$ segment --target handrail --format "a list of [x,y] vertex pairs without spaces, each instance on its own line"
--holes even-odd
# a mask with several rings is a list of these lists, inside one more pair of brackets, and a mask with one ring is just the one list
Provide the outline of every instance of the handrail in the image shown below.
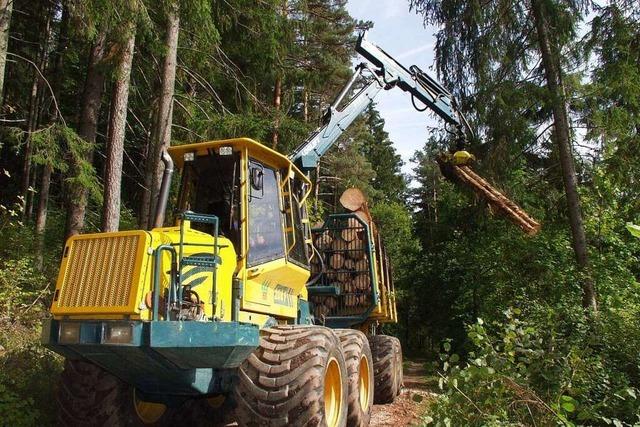
[[165,320],[167,320],[171,301],[173,294],[175,291],[175,272],[177,264],[175,248],[168,244],[162,244],[155,249],[154,254],[154,264],[153,287],[153,320],[156,321],[160,320],[158,315],[159,311],[159,302],[160,282],[162,261],[161,256],[162,252],[167,251],[170,253],[171,257],[170,283]]

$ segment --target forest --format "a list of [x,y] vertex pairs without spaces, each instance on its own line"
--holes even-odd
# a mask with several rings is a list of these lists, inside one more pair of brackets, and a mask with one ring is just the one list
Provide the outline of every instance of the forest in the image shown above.
[[[452,426],[640,425],[640,226],[640,167],[640,4],[635,0],[398,0],[436,30],[434,75],[454,94],[475,133],[467,149],[475,155],[474,169],[510,196],[543,225],[538,235],[528,236],[496,214],[482,200],[442,177],[435,159],[452,146],[451,136],[440,127],[424,128],[423,147],[415,147],[411,174],[402,173],[403,162],[374,103],[347,131],[311,177],[319,189],[307,204],[316,221],[335,208],[335,197],[353,185],[365,191],[392,261],[400,321],[386,331],[400,338],[406,355],[426,362],[438,396],[422,418],[425,425]],[[287,154],[316,128],[326,108],[351,74],[357,32],[375,25],[349,16],[345,0],[0,0],[0,424],[10,426],[52,425],[55,421],[55,393],[63,359],[40,346],[41,323],[51,305],[65,238],[81,233],[149,228],[163,174],[159,153],[170,145],[247,136]]]

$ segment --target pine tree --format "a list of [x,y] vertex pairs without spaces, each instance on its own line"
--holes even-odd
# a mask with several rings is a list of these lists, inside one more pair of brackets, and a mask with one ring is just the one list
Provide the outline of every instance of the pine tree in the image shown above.
[[102,231],[118,231],[120,219],[122,168],[130,81],[134,51],[136,27],[133,19],[127,26],[124,40],[121,45],[111,101],[111,107],[107,145],[107,152],[104,179],[104,195],[102,219]]
[[[582,273],[583,306],[593,311],[597,310],[595,291],[591,277],[586,242],[586,237],[577,185],[578,181],[572,150],[571,124],[567,112],[568,97],[567,93],[565,52],[575,38],[576,27],[583,15],[588,2],[576,0],[555,0],[551,1],[533,0],[529,2],[495,1],[485,4],[452,0],[444,2],[425,0],[411,0],[410,5],[425,16],[425,22],[443,25],[437,36],[437,49],[438,70],[446,82],[453,86],[464,104],[469,105],[469,97],[474,91],[485,96],[485,105],[501,101],[499,88],[507,79],[517,84],[528,81],[530,76],[542,71],[541,80],[548,93],[538,99],[551,113],[553,124],[553,137],[559,156],[567,204],[568,223],[573,237],[573,248],[577,264]],[[531,66],[531,55],[541,60],[541,69]],[[486,126],[481,116],[476,113],[472,116]],[[487,134],[486,127],[479,134]],[[529,126],[537,125],[533,121]]]
[[166,21],[165,55],[162,70],[161,84],[159,100],[156,116],[156,121],[153,125],[152,135],[154,139],[150,148],[150,155],[147,159],[147,167],[145,177],[145,186],[141,203],[140,222],[141,228],[149,228],[154,210],[162,176],[162,165],[159,160],[162,150],[168,148],[171,142],[174,96],[177,61],[177,54],[180,24],[180,6],[178,0],[172,2],[167,6]]

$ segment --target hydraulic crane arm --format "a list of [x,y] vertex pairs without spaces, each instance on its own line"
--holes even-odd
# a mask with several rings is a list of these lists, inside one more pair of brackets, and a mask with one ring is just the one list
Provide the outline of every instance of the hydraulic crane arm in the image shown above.
[[[397,87],[411,95],[413,100],[417,98],[426,107],[420,108],[414,103],[414,107],[420,111],[431,109],[448,124],[454,126],[458,148],[462,148],[466,140],[463,125],[471,132],[467,122],[458,110],[456,100],[450,92],[434,79],[414,65],[407,69],[380,48],[366,39],[366,32],[362,32],[357,40],[356,51],[374,65],[373,69],[364,63],[357,66],[356,71],[324,115],[322,125],[289,156],[304,173],[316,168],[321,158],[329,149],[352,122],[365,110],[382,89],[387,90]],[[342,109],[337,108],[361,75],[365,78],[365,86],[356,94],[349,101]],[[370,75],[365,75],[365,70]]]
[[[323,124],[289,155],[290,159],[305,173],[316,168],[319,163],[320,159],[351,124],[370,104],[383,87],[382,81],[363,63],[357,66],[354,74],[325,113],[323,117]],[[365,86],[354,95],[342,109],[338,107],[360,76],[365,77]],[[363,71],[369,71],[371,75],[365,76]]]

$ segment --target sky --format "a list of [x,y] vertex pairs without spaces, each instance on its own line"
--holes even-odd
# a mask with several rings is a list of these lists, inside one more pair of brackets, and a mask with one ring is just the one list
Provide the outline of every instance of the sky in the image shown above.
[[[424,28],[422,17],[409,10],[409,2],[405,0],[348,0],[347,7],[350,15],[356,19],[372,21],[374,25],[367,35],[368,40],[379,46],[407,68],[411,65],[417,65],[424,71],[435,77],[435,71],[431,68],[434,64],[435,27]],[[389,134],[391,140],[404,161],[403,172],[410,173],[413,167],[410,160],[414,152],[422,147],[428,138],[427,126],[444,125],[425,112],[417,112],[412,105],[410,95],[398,89],[380,92],[376,100],[377,108],[385,122],[385,129]],[[358,57],[356,63],[362,62],[364,58]]]

